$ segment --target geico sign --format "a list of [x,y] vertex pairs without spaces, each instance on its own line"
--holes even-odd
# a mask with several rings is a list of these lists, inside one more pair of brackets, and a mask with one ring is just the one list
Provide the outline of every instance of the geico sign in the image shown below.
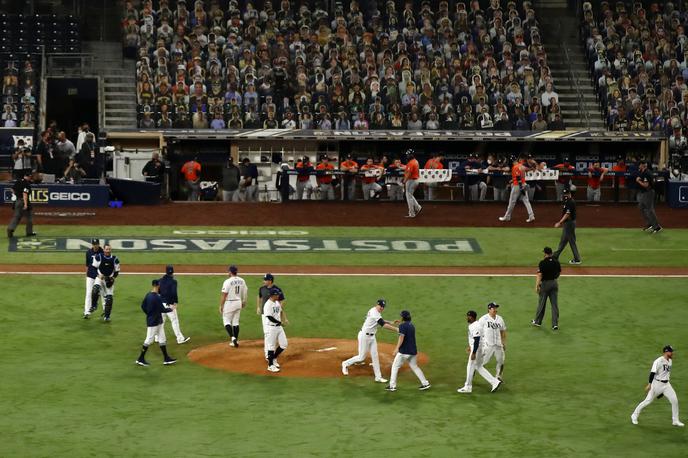
[[51,192],[47,189],[43,188],[34,188],[31,193],[31,201],[35,203],[47,203],[50,201],[91,201],[91,194],[87,192],[57,192],[55,191]]
[[49,199],[52,201],[87,201],[91,199],[90,193],[86,192],[49,192]]

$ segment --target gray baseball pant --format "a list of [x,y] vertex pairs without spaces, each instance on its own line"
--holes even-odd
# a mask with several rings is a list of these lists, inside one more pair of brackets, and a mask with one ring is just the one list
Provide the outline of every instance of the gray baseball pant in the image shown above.
[[418,180],[406,180],[405,187],[406,199],[410,216],[415,216],[417,212],[421,209],[421,207],[415,198],[414,193],[418,185]]
[[538,306],[534,320],[536,324],[541,325],[544,317],[547,300],[549,298],[551,306],[551,310],[552,326],[558,326],[559,311],[558,306],[558,281],[556,280],[548,280],[542,281],[539,294]]
[[638,197],[639,206],[642,216],[646,222],[646,226],[651,226],[654,228],[660,227],[655,211],[655,192],[652,188],[644,192],[639,192]]
[[381,187],[378,183],[374,182],[372,183],[362,183],[362,188],[363,196],[364,200],[369,200],[371,196],[371,191],[378,193],[380,192],[382,188]]
[[522,201],[526,208],[529,218],[534,218],[534,213],[531,206],[526,190],[521,192],[519,185],[513,185],[512,183],[509,199],[509,203],[506,212],[504,216],[507,220],[510,220],[512,215],[513,210],[518,200]]
[[507,199],[507,188],[503,188],[493,187],[493,193],[495,202],[496,201],[506,201]]
[[22,217],[25,216],[26,218],[26,235],[33,233],[32,209],[30,208],[26,210],[23,209],[23,201],[17,201],[14,205],[14,213],[10,223],[7,230],[14,231],[18,225]]
[[595,189],[589,186],[587,188],[587,200],[590,201],[600,201],[601,199],[601,188],[599,188]]
[[320,192],[320,196],[321,200],[334,200],[334,189],[331,183],[320,183],[319,186]]
[[566,248],[568,243],[571,247],[574,260],[579,261],[581,260],[579,252],[577,247],[576,240],[576,233],[575,235],[576,224],[575,220],[568,220],[563,223],[562,229],[562,234],[560,240],[559,245],[557,249],[553,254],[554,258],[558,259],[562,251]]
[[470,197],[471,201],[484,201],[486,196],[487,188],[487,184],[481,180],[480,182],[473,184],[469,186]]

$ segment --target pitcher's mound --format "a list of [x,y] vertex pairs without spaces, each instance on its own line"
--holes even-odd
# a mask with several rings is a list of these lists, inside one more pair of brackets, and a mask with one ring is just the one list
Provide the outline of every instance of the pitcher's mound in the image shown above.
[[[267,363],[264,357],[263,340],[240,341],[238,348],[230,347],[227,342],[210,345],[194,349],[187,355],[191,361],[207,367],[234,372],[261,375],[271,375],[293,377],[342,377],[341,362],[358,353],[358,344],[356,340],[311,338],[288,338],[289,346],[279,358],[281,370],[278,374],[267,371]],[[378,351],[383,377],[388,378],[393,360],[392,353],[396,346],[386,343],[378,343]],[[373,370],[368,357],[364,365],[349,366],[349,376],[373,376]],[[424,353],[418,353],[418,364],[427,364],[428,358]],[[407,364],[401,370],[408,370]]]

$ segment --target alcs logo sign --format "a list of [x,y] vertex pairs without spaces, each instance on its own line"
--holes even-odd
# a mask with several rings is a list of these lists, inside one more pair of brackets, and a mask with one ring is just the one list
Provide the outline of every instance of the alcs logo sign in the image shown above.
[[71,201],[87,201],[91,200],[91,194],[87,192],[51,192],[46,188],[36,188],[32,189],[31,198],[32,203],[46,204],[50,202]]

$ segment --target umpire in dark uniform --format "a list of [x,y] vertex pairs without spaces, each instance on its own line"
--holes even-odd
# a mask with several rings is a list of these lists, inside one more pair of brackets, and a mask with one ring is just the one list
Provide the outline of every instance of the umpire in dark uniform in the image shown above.
[[146,315],[147,330],[147,334],[143,344],[141,353],[135,363],[141,366],[149,366],[149,363],[144,358],[149,346],[153,343],[156,336],[162,353],[164,357],[164,365],[170,365],[176,363],[177,360],[169,356],[166,347],[166,338],[164,330],[162,315],[164,313],[169,313],[176,309],[174,305],[170,308],[166,308],[159,293],[160,287],[160,283],[158,279],[152,280],[152,289],[145,297],[140,307]]
[[562,227],[562,233],[558,248],[554,253],[553,257],[558,260],[562,251],[563,251],[569,243],[574,257],[568,263],[575,265],[581,264],[581,259],[576,242],[576,204],[572,196],[569,188],[565,188],[562,192],[562,218],[553,226],[556,228]]
[[266,273],[263,278],[263,286],[260,287],[258,291],[257,306],[256,310],[258,315],[262,315],[263,311],[263,307],[265,303],[270,297],[270,291],[274,288],[280,289],[279,299],[280,303],[285,304],[286,300],[281,288],[274,284],[274,276],[270,273]]
[[535,319],[531,321],[532,325],[540,327],[544,317],[547,299],[549,298],[551,305],[552,329],[558,331],[558,320],[559,316],[558,301],[558,281],[561,271],[561,267],[559,262],[553,255],[551,247],[545,247],[543,251],[544,253],[544,259],[539,263],[536,284],[536,291],[539,296],[538,307],[536,312]]
[[26,216],[26,237],[38,235],[33,230],[33,221],[31,197],[31,185],[33,178],[32,173],[26,173],[24,177],[16,182],[13,187],[14,197],[16,199],[14,203],[14,212],[13,217],[7,229],[7,234],[8,238],[14,237],[14,232],[22,217]]
[[654,234],[661,231],[662,228],[658,221],[655,211],[655,182],[651,172],[648,169],[648,162],[643,160],[639,164],[639,172],[635,180],[639,187],[639,191],[638,200],[641,213],[645,221],[644,231],[649,231]]

